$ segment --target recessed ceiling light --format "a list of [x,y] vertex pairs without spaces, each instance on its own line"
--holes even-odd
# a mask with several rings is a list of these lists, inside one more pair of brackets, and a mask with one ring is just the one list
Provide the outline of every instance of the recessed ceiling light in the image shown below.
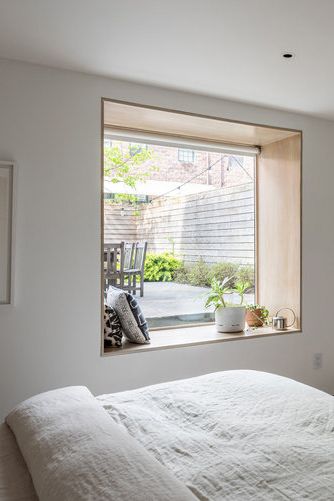
[[291,52],[284,52],[282,55],[283,58],[286,59],[293,59],[295,57],[293,53]]

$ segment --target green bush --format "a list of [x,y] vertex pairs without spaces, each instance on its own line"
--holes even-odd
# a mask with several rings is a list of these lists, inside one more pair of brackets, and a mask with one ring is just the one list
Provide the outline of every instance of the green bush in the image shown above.
[[242,283],[248,282],[251,284],[251,288],[255,288],[255,276],[254,267],[249,265],[245,266],[240,266],[236,274],[238,283],[239,282],[244,282]]
[[248,282],[251,284],[250,289],[254,288],[254,268],[251,266],[241,266],[237,264],[229,262],[222,262],[211,265],[207,264],[201,257],[196,263],[190,265],[182,263],[176,271],[174,275],[174,281],[195,286],[210,287],[213,280],[217,280],[221,282],[226,278],[234,277],[228,282],[232,288],[236,286],[237,283],[244,283]]
[[144,280],[152,282],[165,281],[173,281],[176,271],[182,267],[182,261],[177,258],[172,254],[165,252],[166,253],[156,254],[151,253],[146,255],[145,265],[144,270]]
[[186,265],[182,262],[180,267],[175,271],[174,276],[174,281],[181,284],[185,284],[189,283],[188,280],[189,266]]
[[226,278],[232,278],[229,282],[230,287],[233,288],[238,280],[237,276],[238,270],[238,265],[234,263],[228,262],[219,262],[221,263],[216,263],[211,266],[210,275],[210,281],[209,286],[213,280],[213,279],[217,280],[221,282]]
[[202,256],[196,263],[188,267],[187,275],[187,279],[186,283],[195,286],[210,286],[211,282],[210,271],[210,266],[204,261]]

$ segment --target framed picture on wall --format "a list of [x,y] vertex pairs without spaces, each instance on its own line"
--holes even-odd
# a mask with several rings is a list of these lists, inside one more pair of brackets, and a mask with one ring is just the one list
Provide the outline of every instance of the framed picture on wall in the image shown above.
[[0,305],[9,304],[13,303],[13,222],[14,200],[14,174],[15,168],[14,163],[5,161],[0,161]]

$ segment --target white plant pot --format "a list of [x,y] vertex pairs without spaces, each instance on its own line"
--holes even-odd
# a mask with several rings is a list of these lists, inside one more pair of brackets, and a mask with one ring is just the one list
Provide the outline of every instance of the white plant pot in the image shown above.
[[222,307],[218,308],[215,312],[215,319],[217,332],[230,333],[243,331],[245,328],[245,322],[246,308],[243,306],[236,306],[232,307]]

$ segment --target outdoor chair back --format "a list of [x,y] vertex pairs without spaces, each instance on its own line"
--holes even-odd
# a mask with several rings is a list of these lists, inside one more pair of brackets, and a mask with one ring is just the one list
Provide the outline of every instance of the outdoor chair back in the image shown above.
[[143,242],[137,242],[135,245],[134,269],[140,271],[138,272],[142,272],[144,271],[144,267],[146,255],[147,246],[147,242]]
[[[144,269],[147,247],[147,242],[123,242],[115,244],[105,244],[104,249],[104,273],[105,289],[110,285],[126,290],[135,294],[138,289],[142,297],[144,293]],[[137,277],[141,279],[137,287]]]
[[118,273],[121,267],[122,257],[124,254],[124,243],[122,242],[120,243],[112,243],[104,245],[104,277],[106,281],[110,281],[112,285],[117,278]]
[[129,242],[122,242],[123,245],[124,243],[124,251],[123,260],[121,268],[125,271],[133,268],[133,259],[134,253],[135,243]]

